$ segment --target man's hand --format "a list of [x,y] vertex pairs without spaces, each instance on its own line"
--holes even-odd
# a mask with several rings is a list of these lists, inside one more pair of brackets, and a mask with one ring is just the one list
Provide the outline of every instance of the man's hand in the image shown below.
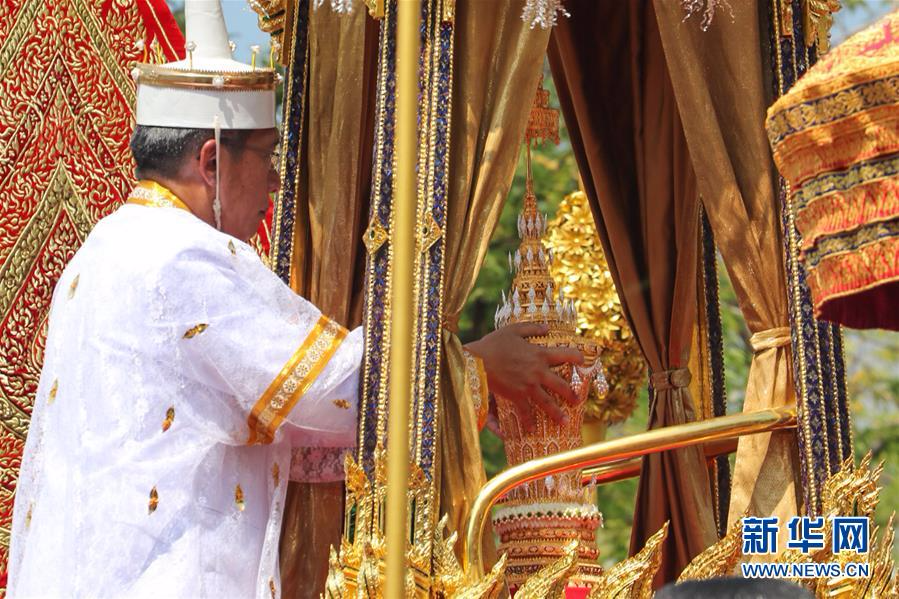
[[545,335],[548,331],[547,325],[533,323],[517,323],[498,329],[479,340],[466,345],[466,349],[483,360],[490,391],[510,400],[515,404],[522,427],[529,431],[534,428],[533,406],[540,408],[555,422],[565,425],[567,417],[549,392],[553,393],[572,404],[577,403],[577,398],[566,381],[552,371],[551,367],[566,363],[583,364],[583,356],[578,350],[570,348],[547,348],[529,343],[525,337]]

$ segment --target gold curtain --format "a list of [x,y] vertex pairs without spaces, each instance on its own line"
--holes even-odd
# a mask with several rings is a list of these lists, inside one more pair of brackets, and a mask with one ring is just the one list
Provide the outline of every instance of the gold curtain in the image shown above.
[[[689,390],[689,351],[696,319],[698,242],[698,191],[663,52],[654,10],[648,1],[604,2],[585,0],[565,4],[573,17],[560,20],[550,42],[550,61],[566,123],[613,277],[632,329],[653,374],[649,424],[651,429],[683,423],[696,419]],[[644,460],[632,531],[631,552],[635,551],[669,519],[671,523],[656,584],[673,579],[690,559],[717,539],[708,476],[701,449],[691,448],[648,457]]]
[[[370,185],[378,24],[361,8],[346,16],[325,8],[309,11],[307,110],[304,120],[304,137],[301,148],[291,276],[291,287],[341,324],[353,328],[361,323],[363,295],[364,248],[361,241],[368,213]],[[330,545],[338,546],[342,532],[344,491],[342,483],[317,484],[289,483],[280,548],[280,568],[284,598],[316,598],[324,591]]]
[[538,28],[531,30],[520,18],[520,2],[510,0],[490,2],[470,0],[456,4],[451,135],[445,261],[443,355],[441,397],[441,512],[450,514],[450,528],[462,533],[464,520],[477,493],[486,481],[479,446],[477,420],[473,406],[463,401],[465,384],[462,348],[456,332],[459,315],[473,287],[512,181],[528,117],[542,68],[549,32]]
[[[767,105],[758,1],[748,0],[732,3],[733,19],[719,14],[705,33],[694,23],[684,23],[680,6],[666,0],[654,0],[666,59],[704,205],[751,335],[753,353],[743,411],[796,404],[792,374],[789,321],[776,177],[764,128]],[[731,495],[730,518],[732,522],[746,511],[753,515],[779,516],[782,522],[799,512],[800,502],[798,481],[799,465],[795,432],[788,431],[745,437],[739,440]]]

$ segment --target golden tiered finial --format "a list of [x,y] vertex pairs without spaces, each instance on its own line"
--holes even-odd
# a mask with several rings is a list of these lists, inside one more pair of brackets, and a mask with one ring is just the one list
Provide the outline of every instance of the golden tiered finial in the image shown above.
[[[503,293],[502,304],[497,310],[495,322],[497,328],[513,323],[524,322],[546,323],[548,334],[530,341],[548,347],[570,347],[579,349],[585,356],[584,366],[563,365],[554,369],[571,387],[580,400],[576,406],[557,400],[568,419],[564,425],[557,424],[540,411],[534,413],[535,425],[529,432],[523,429],[513,402],[508,398],[497,396],[498,414],[508,462],[514,465],[535,458],[582,446],[581,429],[585,400],[591,388],[603,393],[606,386],[595,343],[577,335],[577,315],[573,302],[559,290],[550,273],[553,256],[540,241],[546,230],[547,217],[539,212],[530,169],[530,144],[541,141],[558,141],[559,112],[548,107],[549,94],[540,83],[525,135],[527,154],[527,181],[523,207],[518,219],[519,247],[509,261],[514,277],[510,295]],[[597,508],[580,487],[578,472],[570,472],[524,485],[511,491],[496,512],[493,525],[500,538],[500,552],[508,557],[507,581],[511,587],[518,587],[536,570],[554,563],[564,555],[566,544],[572,539],[578,539],[578,574],[573,577],[574,584],[590,585],[589,580],[602,572],[596,561],[598,553],[593,538],[601,518]]]

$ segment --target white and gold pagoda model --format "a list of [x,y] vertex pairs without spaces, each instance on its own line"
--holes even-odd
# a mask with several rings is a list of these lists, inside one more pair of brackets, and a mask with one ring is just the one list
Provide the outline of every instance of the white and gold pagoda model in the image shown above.
[[[539,212],[531,178],[530,145],[534,140],[558,140],[558,112],[547,107],[549,93],[540,85],[526,134],[528,173],[523,207],[518,219],[519,247],[509,259],[514,276],[511,290],[497,310],[495,323],[498,328],[512,323],[535,322],[548,324],[547,335],[530,340],[545,347],[575,347],[585,355],[584,365],[565,364],[554,369],[570,385],[580,401],[574,405],[556,397],[567,418],[566,424],[560,426],[536,408],[533,415],[535,425],[532,430],[524,430],[511,398],[496,396],[500,428],[504,438],[506,457],[511,465],[582,446],[581,428],[587,396],[592,393],[605,394],[607,387],[599,359],[599,349],[595,342],[577,335],[577,316],[573,300],[565,297],[551,277],[549,268],[554,256],[541,242],[548,219]],[[589,493],[580,485],[580,472],[572,471],[519,486],[506,496],[494,514],[493,526],[500,539],[499,552],[506,556],[507,583],[513,591],[543,567],[561,558],[572,541],[578,541],[578,569],[569,580],[569,586],[590,588],[602,571],[597,561],[595,534],[602,518]]]

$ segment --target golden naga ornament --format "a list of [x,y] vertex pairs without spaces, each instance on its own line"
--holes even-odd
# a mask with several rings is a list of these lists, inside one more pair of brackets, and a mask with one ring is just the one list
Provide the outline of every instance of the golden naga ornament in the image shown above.
[[[839,563],[842,570],[847,563],[868,564],[870,576],[858,578],[838,577],[806,579],[792,579],[796,583],[804,585],[819,598],[863,598],[896,597],[897,584],[893,556],[895,511],[891,516],[884,530],[875,527],[869,536],[869,552],[863,553],[847,550],[832,554],[833,529],[830,523],[834,517],[866,517],[873,520],[881,489],[878,484],[883,468],[883,463],[872,469],[870,452],[855,468],[852,458],[847,459],[838,471],[827,480],[822,493],[823,545],[806,553],[796,549],[787,549],[771,561],[781,564],[802,563]],[[742,555],[742,519],[738,519],[723,539],[697,556],[680,575],[678,582],[732,575]],[[648,574],[651,579],[654,572]]]
[[[584,366],[566,364],[553,368],[571,387],[579,401],[574,406],[556,397],[568,421],[561,426],[536,409],[533,415],[535,425],[532,430],[524,430],[513,400],[499,395],[496,399],[499,423],[505,443],[505,453],[510,466],[583,445],[581,431],[586,397],[592,391],[602,396],[607,391],[596,342],[577,335],[577,315],[574,303],[555,284],[549,270],[554,257],[540,242],[547,224],[547,218],[538,212],[530,171],[530,143],[535,140],[558,140],[558,112],[548,107],[548,92],[540,87],[526,132],[528,174],[523,209],[518,218],[519,247],[509,259],[514,276],[511,292],[497,309],[495,324],[497,328],[519,322],[536,322],[548,325],[547,335],[530,340],[541,346],[575,348],[585,354]],[[525,484],[509,492],[495,512],[493,523],[500,540],[499,552],[508,558],[506,581],[512,589],[522,588],[528,578],[563,557],[569,544],[574,540],[577,548],[577,572],[572,578],[572,584],[589,587],[602,570],[596,562],[595,532],[601,522],[601,516],[595,504],[581,486],[579,472],[572,471]]]
[[632,557],[620,562],[608,570],[599,580],[592,590],[588,599],[605,599],[611,597],[619,597],[631,599],[649,599],[653,594],[652,584],[655,574],[661,565],[662,553],[661,548],[668,534],[669,523],[667,520],[662,528],[649,538],[642,549]]
[[638,392],[646,383],[646,364],[625,318],[620,300],[602,248],[586,194],[580,190],[567,195],[558,206],[556,216],[548,222],[543,242],[553,257],[550,267],[550,273],[566,296],[574,300],[577,316],[577,334],[596,341],[602,349],[603,366],[608,383],[608,392],[602,395],[592,391],[588,396],[584,418],[588,421],[597,421],[607,425],[620,423],[629,418],[635,409]]
[[870,451],[855,468],[853,458],[848,458],[837,472],[826,481],[822,494],[822,515],[826,524],[823,528],[824,536],[824,548],[804,553],[795,549],[789,549],[780,554],[775,561],[779,563],[839,563],[843,567],[849,563],[868,563],[870,570],[870,577],[855,578],[839,577],[793,580],[798,583],[803,584],[821,598],[866,598],[895,597],[897,582],[893,560],[894,524],[895,512],[891,515],[885,531],[876,526],[870,533],[868,553],[862,553],[846,550],[836,554],[831,553],[833,542],[833,530],[829,523],[835,517],[850,516],[867,517],[873,521],[881,490],[878,483],[883,470],[883,462],[876,467],[871,467]]
[[[678,582],[693,580],[704,580],[719,577],[732,576],[737,565],[742,557],[743,528],[742,517],[736,520],[722,539],[695,557],[679,576]],[[743,517],[749,515],[744,512]]]
[[[370,480],[361,466],[348,453],[345,459],[346,484],[345,531],[339,550],[331,548],[329,571],[324,595],[325,599],[378,598],[383,597],[386,553],[385,533],[386,515],[384,511],[386,499],[386,453],[380,445],[374,454],[374,481]],[[459,599],[496,599],[502,591],[505,560],[500,560],[489,573],[479,579],[467,576],[458,561],[453,550],[457,537],[456,533],[447,535],[447,516],[443,517],[430,538],[417,540],[406,547],[406,570],[405,597],[451,597]],[[414,462],[410,463],[409,504],[416,507],[414,517],[420,525],[429,499],[429,483],[420,467]]]

